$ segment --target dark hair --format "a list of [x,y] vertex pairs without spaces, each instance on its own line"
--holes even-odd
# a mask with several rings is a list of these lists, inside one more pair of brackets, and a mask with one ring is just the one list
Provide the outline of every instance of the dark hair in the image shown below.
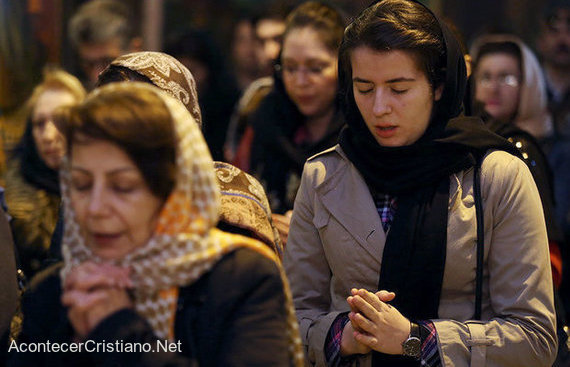
[[298,28],[309,27],[313,29],[318,33],[321,40],[328,49],[336,53],[342,41],[345,23],[343,16],[335,8],[320,2],[314,1],[310,1],[302,4],[295,8],[286,18],[286,27],[282,38],[285,39],[290,31]]
[[402,50],[410,53],[424,72],[433,90],[441,85],[446,85],[441,99],[434,106],[434,116],[456,116],[456,105],[455,94],[464,95],[464,89],[447,91],[446,70],[448,56],[446,50],[446,46],[442,26],[431,12],[421,4],[415,1],[395,0],[383,0],[364,10],[345,30],[343,40],[339,49],[339,92],[344,108],[345,117],[349,124],[353,121],[361,121],[362,117],[355,103],[352,85],[352,77],[351,52],[358,47],[365,46],[377,51],[383,51]]
[[500,42],[489,42],[482,45],[479,49],[477,54],[477,58],[474,62],[475,70],[483,56],[491,54],[506,54],[512,56],[517,59],[520,72],[522,77],[522,56],[521,51],[519,47],[516,43],[509,41],[504,41]]
[[360,16],[346,28],[339,52],[339,75],[344,75],[344,80],[340,81],[346,86],[351,85],[352,73],[350,57],[352,51],[357,47],[365,46],[378,51],[404,50],[412,53],[425,73],[430,83],[434,89],[445,81],[446,54],[443,36],[438,20],[422,5],[414,1],[390,0],[385,0],[377,3],[363,11]]
[[258,25],[259,22],[266,20],[271,20],[276,21],[283,22],[288,14],[290,13],[293,8],[291,4],[285,2],[281,2],[268,2],[264,4],[262,2],[258,2],[261,4],[256,4],[256,10],[253,12],[252,21],[254,28]]
[[117,65],[111,64],[99,74],[97,82],[97,87],[99,87],[111,83],[115,82],[130,81],[135,81],[142,82],[155,85],[148,77],[130,69],[126,67]]
[[126,86],[125,89],[113,89],[109,90],[101,89],[99,93],[91,96],[82,104],[66,109],[54,118],[67,139],[67,148],[70,155],[73,145],[85,143],[89,138],[109,141],[117,145],[124,150],[140,171],[151,191],[158,197],[165,200],[173,189],[175,184],[176,166],[175,162],[176,142],[174,127],[171,116],[164,102],[153,92],[140,88],[129,90]]

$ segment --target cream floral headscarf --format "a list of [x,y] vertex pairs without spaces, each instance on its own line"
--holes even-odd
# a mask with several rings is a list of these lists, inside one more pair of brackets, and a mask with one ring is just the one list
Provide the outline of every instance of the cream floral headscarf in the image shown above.
[[200,107],[199,109],[196,83],[194,78],[188,69],[175,58],[162,52],[144,51],[126,54],[119,57],[112,61],[109,65],[121,66],[136,72],[150,79],[154,85],[180,101],[190,112],[197,123],[201,126],[202,122]]
[[[293,365],[299,366],[303,365],[303,354],[290,292],[285,274],[276,255],[269,247],[254,239],[222,232],[214,228],[218,218],[220,195],[214,172],[212,160],[200,130],[189,112],[176,100],[150,85],[136,82],[126,83],[114,83],[97,89],[88,97],[87,101],[109,92],[122,91],[135,93],[139,90],[148,90],[157,94],[166,105],[174,122],[178,145],[176,162],[177,174],[175,187],[162,208],[154,234],[148,243],[130,253],[122,259],[113,263],[118,266],[130,267],[134,286],[135,310],[148,321],[158,338],[174,338],[174,325],[178,288],[192,284],[213,267],[220,258],[238,248],[247,247],[273,260],[280,271],[286,297],[285,310],[287,314],[291,361]],[[63,245],[64,266],[61,273],[63,281],[72,268],[86,261],[104,262],[86,246],[70,202],[70,164],[66,158],[61,171],[61,188],[65,217]]]
[[[272,221],[271,210],[263,187],[258,180],[236,167],[224,162],[215,162],[214,166],[216,175],[221,191],[220,221],[235,227],[243,229],[253,234],[273,249],[281,259],[283,255],[283,246],[278,232]],[[110,65],[120,66],[145,76],[155,85],[184,104],[196,121],[201,125],[201,117],[195,80],[189,70],[175,58],[162,52],[154,52],[144,51],[123,55],[112,61]]]

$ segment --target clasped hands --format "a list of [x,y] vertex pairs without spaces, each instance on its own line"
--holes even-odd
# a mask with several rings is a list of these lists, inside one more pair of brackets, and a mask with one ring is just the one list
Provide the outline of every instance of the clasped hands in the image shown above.
[[353,354],[367,354],[373,350],[387,354],[403,354],[402,343],[406,340],[410,332],[410,321],[395,308],[388,303],[396,297],[395,293],[382,290],[374,294],[364,289],[351,289],[351,295],[346,299],[352,311],[348,314],[350,321],[344,327],[341,343],[341,354],[345,356]]
[[72,269],[68,275],[63,286],[62,304],[68,307],[68,317],[75,331],[76,338],[83,339],[105,318],[122,309],[132,307],[132,302],[127,291],[133,284],[129,277],[130,269],[107,264],[98,264],[91,262],[85,262]]

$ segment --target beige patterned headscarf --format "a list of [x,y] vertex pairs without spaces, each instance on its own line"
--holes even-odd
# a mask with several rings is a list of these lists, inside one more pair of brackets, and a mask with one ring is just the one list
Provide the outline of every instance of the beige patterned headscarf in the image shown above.
[[[278,232],[272,221],[271,211],[264,188],[258,180],[236,167],[224,162],[215,162],[214,166],[216,175],[221,191],[220,221],[228,224],[233,227],[244,229],[271,247],[278,255],[281,260],[283,256],[283,246]],[[201,117],[195,81],[190,71],[175,58],[165,53],[144,51],[123,55],[112,61],[110,65],[120,66],[141,74],[150,80],[158,87],[184,104],[197,122],[201,125]]]
[[[247,247],[273,260],[281,273],[286,299],[285,311],[287,315],[291,362],[294,366],[303,366],[303,354],[289,286],[283,269],[275,253],[259,241],[242,236],[225,233],[214,228],[218,217],[220,195],[213,168],[213,162],[198,126],[187,110],[176,100],[148,84],[134,82],[130,83],[115,83],[99,88],[88,97],[87,101],[109,92],[122,91],[135,93],[142,89],[153,91],[162,99],[169,111],[174,122],[178,145],[176,163],[177,168],[176,185],[162,208],[154,234],[148,242],[113,264],[131,268],[131,277],[134,284],[135,310],[148,321],[159,338],[174,339],[174,320],[179,287],[190,285],[213,267],[220,258],[238,248]],[[72,268],[86,261],[104,262],[86,246],[70,202],[70,166],[67,158],[60,173],[65,219],[63,246],[64,264],[61,274],[63,281]]]
[[158,87],[183,103],[185,107],[189,110],[196,122],[201,126],[202,122],[201,113],[198,103],[197,89],[195,79],[187,68],[175,58],[162,52],[144,51],[126,54],[119,57],[112,61],[110,65],[121,66],[136,72],[150,79],[154,85]]
[[279,233],[277,231],[276,227],[272,225],[271,210],[263,187],[257,179],[238,168],[230,164],[223,162],[214,162],[214,166],[216,177],[220,186],[221,192],[220,221],[245,230],[252,234],[273,249],[280,259],[283,257],[283,248]]

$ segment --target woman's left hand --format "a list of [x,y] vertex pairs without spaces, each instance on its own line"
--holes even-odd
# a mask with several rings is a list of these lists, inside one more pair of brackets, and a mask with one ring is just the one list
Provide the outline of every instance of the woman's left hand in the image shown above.
[[348,302],[352,310],[358,310],[349,313],[349,318],[355,327],[354,336],[357,341],[379,352],[390,354],[402,354],[403,350],[402,343],[408,338],[410,331],[410,321],[406,318],[394,307],[380,300],[377,295],[364,289],[352,290],[352,296],[348,297]]
[[131,285],[128,276],[128,271],[109,265],[88,264],[83,264],[72,270],[67,279],[62,297],[62,303],[69,308],[68,315],[71,323],[79,337],[85,337],[105,318],[122,309],[132,307],[132,303],[126,288]]

